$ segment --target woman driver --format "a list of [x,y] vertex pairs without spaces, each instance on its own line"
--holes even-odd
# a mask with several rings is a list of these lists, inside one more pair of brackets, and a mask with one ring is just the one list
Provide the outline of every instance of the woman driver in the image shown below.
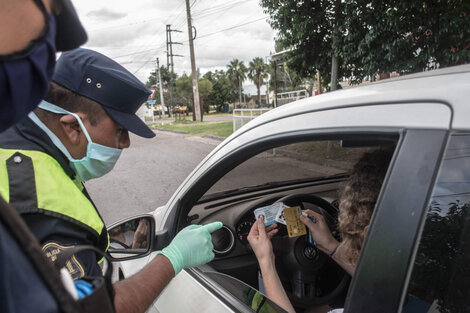
[[[299,218],[310,230],[318,248],[323,252],[328,255],[348,273],[353,276],[374,207],[384,179],[393,151],[379,149],[364,154],[354,167],[351,175],[346,183],[340,196],[339,213],[338,218],[339,222],[338,226],[342,241],[338,242],[331,233],[322,215],[307,209],[304,214],[315,218],[315,223],[303,215]],[[274,255],[270,238],[278,232],[275,224],[265,228],[263,219],[258,219],[252,227],[248,236],[248,240],[257,258],[260,268],[267,297],[275,302],[289,312],[295,312],[281,283],[275,268]]]

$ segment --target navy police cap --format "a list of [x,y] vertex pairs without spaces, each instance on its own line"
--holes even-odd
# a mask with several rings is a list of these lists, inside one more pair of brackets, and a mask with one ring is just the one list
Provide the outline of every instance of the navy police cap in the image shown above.
[[57,61],[54,74],[52,80],[58,84],[78,94],[91,99],[101,104],[106,113],[117,123],[129,131],[143,137],[150,138],[155,136],[154,132],[135,114],[138,109],[148,98],[151,93],[141,81],[119,64],[107,57],[95,51],[83,48],[79,48],[71,51],[64,52]]

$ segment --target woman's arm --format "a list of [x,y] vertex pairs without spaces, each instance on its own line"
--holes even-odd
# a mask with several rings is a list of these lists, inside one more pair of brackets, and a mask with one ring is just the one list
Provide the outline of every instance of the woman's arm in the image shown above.
[[300,216],[300,220],[309,228],[316,243],[318,248],[323,252],[328,255],[339,265],[348,273],[352,276],[354,273],[356,265],[351,263],[347,260],[347,253],[337,240],[333,237],[323,216],[320,214],[310,210],[302,211],[309,216],[314,218],[316,222],[313,222],[308,218],[304,215]]
[[264,224],[264,219],[260,218],[253,225],[248,236],[248,240],[257,258],[263,279],[264,287],[266,292],[266,296],[275,302],[287,311],[292,313],[296,312],[289,300],[280,280],[275,267],[275,259],[270,239],[279,230],[275,227],[278,225],[272,225],[266,228]]

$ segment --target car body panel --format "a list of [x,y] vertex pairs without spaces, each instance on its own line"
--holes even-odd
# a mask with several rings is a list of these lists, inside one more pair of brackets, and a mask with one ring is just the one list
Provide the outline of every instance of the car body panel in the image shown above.
[[200,313],[207,312],[232,312],[234,311],[216,297],[207,289],[203,286],[186,271],[183,270],[173,279],[156,300],[153,305],[160,312],[196,312]]

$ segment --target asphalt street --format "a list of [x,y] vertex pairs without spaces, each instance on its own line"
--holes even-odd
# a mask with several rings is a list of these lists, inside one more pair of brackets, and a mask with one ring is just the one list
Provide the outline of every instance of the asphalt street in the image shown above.
[[166,203],[177,188],[195,167],[220,141],[213,139],[162,131],[157,131],[157,136],[149,140],[131,134],[131,147],[124,150],[118,162],[113,170],[105,176],[87,182],[86,187],[88,191],[107,224],[113,223],[122,219],[136,214],[149,212]]

